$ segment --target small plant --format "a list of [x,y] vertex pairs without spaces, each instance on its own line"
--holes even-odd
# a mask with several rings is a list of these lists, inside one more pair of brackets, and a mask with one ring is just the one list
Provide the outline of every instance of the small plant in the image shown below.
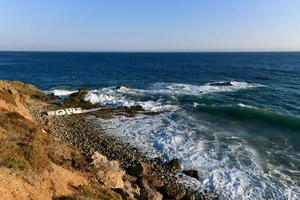
[[28,165],[28,163],[20,152],[20,150],[18,146],[15,142],[3,142],[2,144],[1,142],[0,154],[0,158],[2,161],[3,165],[7,166],[7,167],[16,169],[20,170],[24,170],[27,169]]

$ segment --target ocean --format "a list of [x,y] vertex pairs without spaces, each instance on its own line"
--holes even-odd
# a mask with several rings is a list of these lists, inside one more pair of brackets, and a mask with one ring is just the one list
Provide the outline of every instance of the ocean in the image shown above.
[[200,182],[194,179],[182,180],[196,189],[206,188],[220,193],[223,199],[300,199],[300,52],[222,53],[97,53],[63,52],[0,52],[0,79],[18,80],[35,85],[42,90],[62,97],[84,87],[90,90],[84,99],[95,104],[110,106],[127,106],[140,105],[146,110],[160,113],[152,116],[142,114],[132,118],[121,117],[105,120],[98,120],[107,134],[112,135],[137,148],[151,158],[160,156],[166,161],[176,157],[180,160],[184,169],[197,169],[201,176]]

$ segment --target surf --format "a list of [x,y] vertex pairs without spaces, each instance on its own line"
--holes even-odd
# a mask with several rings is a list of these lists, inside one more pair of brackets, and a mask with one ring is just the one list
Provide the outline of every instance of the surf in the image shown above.
[[282,129],[292,130],[300,132],[300,118],[296,117],[296,116],[280,113],[269,111],[251,106],[246,105],[242,104],[234,105],[226,105],[228,106],[218,105],[197,104],[196,109],[198,112],[212,114],[210,115],[215,115],[229,119],[241,121],[254,122],[260,122],[265,124],[269,126],[278,127]]

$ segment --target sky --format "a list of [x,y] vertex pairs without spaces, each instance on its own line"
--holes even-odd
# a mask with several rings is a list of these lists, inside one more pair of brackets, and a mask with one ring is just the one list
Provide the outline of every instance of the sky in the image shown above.
[[0,50],[43,51],[179,51],[300,51],[300,0],[0,0]]

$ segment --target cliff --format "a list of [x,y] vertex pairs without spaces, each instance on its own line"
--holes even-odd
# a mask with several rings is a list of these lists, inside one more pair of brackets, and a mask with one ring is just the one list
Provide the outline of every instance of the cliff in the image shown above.
[[[121,199],[121,196],[109,188],[99,184],[95,176],[86,169],[88,165],[78,150],[74,147],[66,144],[62,142],[57,138],[49,134],[43,124],[33,116],[29,108],[32,107],[38,108],[44,106],[49,98],[32,85],[24,84],[20,82],[0,81],[0,196],[2,200],[7,199],[41,199],[45,200],[50,199],[76,198],[87,199]],[[111,174],[117,177],[118,175],[115,171],[111,170]],[[108,165],[107,162],[102,165]],[[115,166],[119,172],[118,166]]]

